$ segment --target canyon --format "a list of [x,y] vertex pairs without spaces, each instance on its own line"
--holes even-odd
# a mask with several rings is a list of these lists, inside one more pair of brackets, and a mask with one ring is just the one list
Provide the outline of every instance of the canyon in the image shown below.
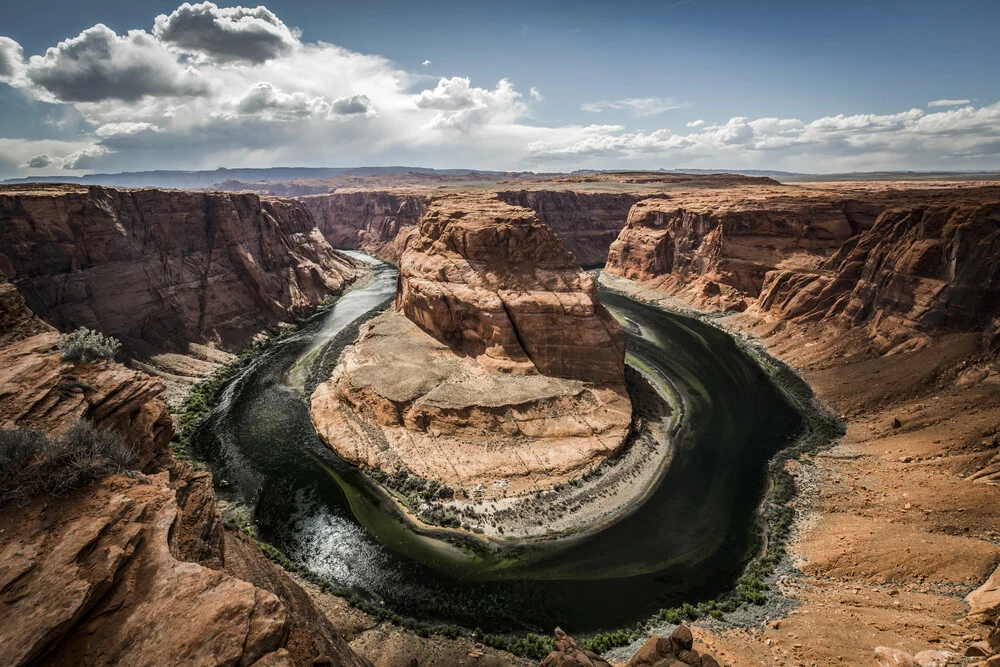
[[[599,302],[597,280],[578,266],[606,262],[599,284],[641,300],[702,317],[791,366],[846,423],[846,435],[832,446],[786,463],[797,487],[790,567],[767,582],[793,605],[749,626],[695,623],[683,646],[671,644],[669,626],[598,658],[561,633],[547,664],[669,664],[691,649],[727,664],[865,664],[875,660],[948,660],[930,652],[988,656],[997,650],[996,534],[1000,377],[1000,186],[969,183],[814,183],[783,185],[769,179],[634,173],[498,180],[484,187],[460,183],[406,184],[291,196],[38,185],[0,188],[0,425],[59,433],[81,418],[111,429],[138,445],[138,473],[110,477],[64,498],[39,498],[1,510],[3,624],[5,663],[96,664],[163,664],[179,657],[196,664],[516,664],[522,660],[469,639],[426,638],[380,622],[279,568],[225,518],[210,475],[171,455],[175,427],[163,396],[173,377],[203,377],[262,332],[276,331],[365,280],[370,268],[333,248],[360,249],[399,265],[398,293],[390,309],[365,323],[309,399],[316,430],[341,458],[373,474],[400,471],[450,490],[436,504],[455,514],[492,504],[511,511],[520,496],[550,492],[625,451],[634,420],[622,327]],[[87,325],[123,339],[127,362],[64,362],[57,351],[58,333]],[[531,522],[501,521],[502,510],[477,526],[489,539],[552,537]],[[430,519],[415,505],[407,510],[416,526]],[[561,530],[588,517],[570,515]]]
[[[533,212],[489,197],[445,196],[431,200],[416,235],[402,255],[394,309],[365,324],[355,345],[347,349],[330,377],[312,395],[312,419],[321,437],[345,460],[388,474],[404,471],[452,490],[458,499],[485,501],[543,492],[582,474],[622,450],[633,414],[625,386],[624,337],[618,323],[599,302],[595,279],[583,272],[550,229],[538,221]],[[487,534],[504,533],[504,527],[484,525]]]

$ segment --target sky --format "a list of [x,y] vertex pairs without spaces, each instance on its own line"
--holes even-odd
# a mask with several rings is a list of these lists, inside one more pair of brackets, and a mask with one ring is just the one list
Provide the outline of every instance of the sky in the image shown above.
[[1000,3],[995,0],[799,0],[663,0],[659,2],[395,2],[271,1],[265,6],[165,2],[34,0],[0,6],[0,178],[162,169],[201,169],[285,166],[406,166],[545,171],[584,169],[769,169],[815,173],[884,170],[1000,170]]

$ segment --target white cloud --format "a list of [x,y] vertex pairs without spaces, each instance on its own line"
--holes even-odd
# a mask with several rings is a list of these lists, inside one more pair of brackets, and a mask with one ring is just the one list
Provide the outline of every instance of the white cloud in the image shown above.
[[7,37],[0,36],[0,82],[6,82],[11,83],[20,78],[24,70],[23,55],[22,47],[15,41]]
[[53,164],[53,159],[48,155],[43,153],[39,155],[34,156],[28,160],[24,167],[34,169],[49,167]]
[[629,98],[612,101],[601,101],[581,104],[581,110],[593,113],[599,113],[607,109],[626,111],[639,117],[659,114],[667,111],[691,107],[690,103],[680,102],[672,98],[653,97],[645,98]]
[[685,134],[676,134],[666,129],[649,132],[626,132],[593,126],[579,128],[559,141],[540,141],[529,144],[526,151],[542,162],[594,159],[619,162],[665,160],[691,165],[707,161],[733,166],[766,166],[818,170],[892,168],[924,168],[945,162],[955,169],[964,160],[992,156],[994,165],[1000,157],[1000,103],[978,108],[966,107],[933,113],[915,109],[895,114],[868,114],[827,116],[807,123],[798,119],[734,117],[724,124],[691,126],[695,131]]
[[968,99],[940,99],[929,102],[927,106],[931,108],[942,107],[962,106],[968,104],[972,101]]
[[427,59],[426,59],[420,64],[425,67],[431,65],[431,60]]
[[441,78],[434,90],[423,90],[414,100],[415,106],[421,110],[432,110],[438,112],[425,127],[431,129],[467,131],[474,127],[481,126],[487,123],[512,123],[524,114],[526,110],[521,94],[515,91],[511,82],[506,79],[500,80],[494,90],[473,87],[469,78],[455,77],[449,79]]
[[44,56],[31,56],[26,70],[27,78],[37,87],[36,94],[41,100],[53,102],[96,102],[107,100],[135,101],[146,96],[194,96],[208,94],[207,85],[196,72],[183,66],[152,36],[142,30],[134,30],[121,37],[101,23],[82,32],[79,36],[65,40],[47,50]]
[[160,40],[183,52],[200,54],[221,63],[244,61],[257,64],[286,55],[298,45],[298,38],[277,16],[265,7],[245,8],[240,6],[220,8],[210,1],[197,4],[185,3],[169,15],[158,15],[154,22],[153,34]]
[[[509,79],[494,84],[457,76],[427,84],[423,70],[409,71],[381,56],[359,53],[325,42],[306,42],[266,8],[222,8],[207,3],[185,6],[156,20],[152,33],[137,29],[120,36],[101,24],[25,60],[19,44],[0,36],[0,83],[19,88],[26,97],[58,106],[39,105],[65,124],[51,130],[73,140],[0,137],[0,175],[155,169],[213,169],[220,166],[395,164],[504,169],[644,168],[665,166],[752,167],[813,171],[868,169],[993,168],[1000,166],[1000,107],[958,104],[933,110],[913,109],[894,114],[837,115],[810,120],[775,117],[753,119],[736,115],[727,122],[712,124],[702,120],[642,132],[616,124],[544,126],[531,120],[531,105],[545,99],[536,87],[520,92]],[[589,103],[582,108],[595,112],[622,111],[640,118],[687,106],[670,98],[635,98]],[[178,31],[181,25],[191,25],[190,35]]]

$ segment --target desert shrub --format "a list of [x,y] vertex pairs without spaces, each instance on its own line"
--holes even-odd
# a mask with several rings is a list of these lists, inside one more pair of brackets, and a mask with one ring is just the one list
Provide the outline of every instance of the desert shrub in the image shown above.
[[62,435],[48,437],[38,431],[27,429],[0,429],[0,506],[13,502],[24,502],[44,491],[55,496],[63,496],[74,489],[82,487],[107,475],[130,470],[136,461],[136,451],[114,432],[85,421],[78,421]]
[[84,327],[80,327],[71,334],[61,334],[57,345],[64,361],[80,361],[91,362],[103,359],[113,358],[122,345],[118,339]]

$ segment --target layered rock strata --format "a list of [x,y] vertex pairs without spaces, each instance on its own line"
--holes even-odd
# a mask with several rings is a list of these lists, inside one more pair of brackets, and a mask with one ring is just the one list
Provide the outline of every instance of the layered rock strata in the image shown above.
[[7,665],[161,665],[165,664],[222,665],[368,664],[351,651],[305,592],[244,537],[225,530],[209,475],[171,458],[169,448],[174,426],[160,397],[163,383],[109,360],[97,362],[64,362],[56,348],[58,333],[34,315],[11,283],[0,282],[0,427],[28,427],[54,435],[82,418],[115,431],[136,450],[140,472],[112,476],[61,498],[45,496],[27,500],[25,506],[0,506],[0,663]]
[[419,237],[402,256],[395,312],[383,315],[364,326],[358,342],[345,352],[329,381],[319,386],[312,397],[312,418],[321,436],[347,461],[387,471],[405,469],[416,475],[448,485],[471,497],[495,497],[549,488],[588,469],[621,448],[629,429],[631,408],[624,386],[624,337],[615,319],[599,304],[595,281],[578,267],[556,237],[527,210],[509,206],[494,199],[451,197],[433,201],[422,222]]
[[778,270],[768,274],[757,307],[761,313],[794,320],[838,319],[850,326],[867,326],[877,347],[883,352],[914,343],[913,334],[949,331],[992,331],[1000,312],[1000,201],[983,203],[899,208],[884,212],[871,229],[851,239],[832,257],[813,271]]
[[564,190],[509,190],[497,192],[497,198],[509,204],[533,210],[540,221],[550,227],[560,238],[579,264],[587,266],[601,264],[607,260],[609,248],[625,225],[630,208],[644,197],[631,193],[595,193]]
[[330,244],[336,248],[357,249],[389,261],[398,262],[407,242],[415,233],[427,205],[428,197],[424,195],[374,191],[354,191],[301,197],[302,201],[314,217],[318,228]]
[[116,190],[102,187],[38,186],[31,189],[0,188],[0,270],[16,285],[35,314],[64,331],[84,325],[126,339],[191,341],[236,347],[261,330],[310,312],[327,294],[338,294],[360,271],[353,261],[333,249],[316,228],[309,211],[299,202],[255,195],[152,190]]
[[855,234],[871,225],[878,213],[858,203],[793,195],[780,188],[732,191],[725,190],[642,200],[631,209],[626,226],[610,249],[606,271],[611,274],[643,282],[651,288],[706,306],[721,309],[745,309],[748,299],[759,295],[767,272],[778,267],[812,267],[824,260]]

